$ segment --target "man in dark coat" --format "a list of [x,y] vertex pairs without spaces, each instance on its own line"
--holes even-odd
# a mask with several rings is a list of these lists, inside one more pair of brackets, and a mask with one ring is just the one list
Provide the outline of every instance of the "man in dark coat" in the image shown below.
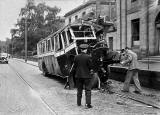
[[81,101],[82,97],[83,87],[85,88],[86,104],[87,109],[88,108],[92,108],[91,101],[91,80],[93,72],[92,67],[91,56],[87,54],[87,49],[88,45],[86,44],[82,44],[80,45],[81,53],[82,54],[80,54],[76,56],[75,56],[73,68],[75,69],[75,76],[77,88],[77,105],[80,106],[81,106]]

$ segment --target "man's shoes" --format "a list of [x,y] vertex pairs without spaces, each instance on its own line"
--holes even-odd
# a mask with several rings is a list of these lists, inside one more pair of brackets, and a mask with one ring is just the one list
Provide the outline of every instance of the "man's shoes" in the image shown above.
[[94,107],[90,104],[87,104],[85,105],[87,109],[90,108]]
[[106,91],[110,94],[113,94],[116,93],[110,90]]
[[130,91],[126,90],[121,90],[121,92],[128,93]]
[[142,92],[140,91],[135,91],[137,90],[133,91],[134,93],[138,94],[142,94]]

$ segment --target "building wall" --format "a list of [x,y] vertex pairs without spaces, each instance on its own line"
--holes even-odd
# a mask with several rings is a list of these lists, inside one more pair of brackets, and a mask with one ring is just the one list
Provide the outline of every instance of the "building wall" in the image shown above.
[[77,14],[78,18],[82,18],[82,13],[85,12],[86,12],[86,14],[90,12],[95,11],[96,7],[96,5],[94,4],[91,5],[83,9],[79,10],[79,11],[74,13],[71,15],[66,17],[65,20],[65,25],[68,25],[69,23],[69,18],[71,18],[71,23],[75,22],[75,17]]
[[[86,14],[94,11],[95,16],[96,14],[96,6],[97,8],[97,15],[100,14],[100,16],[104,17],[105,16],[111,17],[113,21],[114,19],[115,21],[116,13],[116,9],[115,4],[113,4],[109,3],[111,4],[99,4],[97,7],[96,4],[92,4],[86,7],[79,10],[79,11],[72,14],[66,17],[65,18],[65,25],[69,24],[69,18],[71,18],[71,23],[75,22],[75,16],[78,15],[78,18],[82,18],[82,13],[85,12],[86,12]],[[112,2],[113,3],[114,0],[111,0]],[[92,0],[94,1],[96,0]],[[109,0],[105,0],[107,1]],[[112,11],[112,15],[111,13]]]
[[[131,2],[131,0],[117,0],[117,37],[120,38],[120,44],[119,42],[120,49],[126,47],[126,46],[130,47],[138,53],[140,57],[142,57],[147,56],[147,52],[149,48],[149,54],[151,55],[155,55],[157,52],[157,40],[155,32],[156,32],[155,24],[155,20],[156,16],[160,10],[159,5],[157,5],[157,0],[149,0],[147,4],[147,2],[147,0],[138,0],[135,2]],[[140,35],[139,46],[134,47],[132,44],[132,26],[131,21],[134,19],[138,19],[139,17],[140,23]],[[147,5],[148,3],[149,5],[149,12],[147,12]],[[120,4],[121,2],[121,6]],[[149,42],[148,41],[149,38]],[[149,43],[149,45],[147,44]]]
[[119,50],[120,49],[118,43],[119,45],[120,40],[118,39],[117,38],[117,32],[109,32],[111,33],[107,33],[105,39],[109,47],[110,47],[109,44],[109,37],[113,37],[113,50]]

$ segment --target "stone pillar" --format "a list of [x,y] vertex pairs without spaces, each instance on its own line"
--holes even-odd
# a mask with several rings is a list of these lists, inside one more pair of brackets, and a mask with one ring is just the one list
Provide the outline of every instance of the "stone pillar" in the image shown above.
[[140,43],[141,57],[146,57],[147,55],[148,47],[148,43],[147,43],[149,35],[148,37],[149,32],[148,34],[147,31],[148,33],[148,26],[149,28],[148,23],[148,12],[146,11],[147,9],[147,3],[146,2],[148,1],[144,0],[143,0],[142,5],[141,12],[140,27]]
[[122,24],[121,28],[122,32],[121,30],[122,34],[121,32],[122,35],[121,36],[122,48],[125,48],[127,45],[127,0],[121,0],[121,26]]
[[122,44],[121,46],[122,41],[121,43],[122,39],[121,41],[122,36],[121,35],[122,31],[121,28],[122,30],[121,25],[122,27],[121,20],[121,0],[117,0],[116,2],[116,6],[117,10],[116,8],[117,12],[117,36],[116,40],[117,50],[120,49],[121,49]]

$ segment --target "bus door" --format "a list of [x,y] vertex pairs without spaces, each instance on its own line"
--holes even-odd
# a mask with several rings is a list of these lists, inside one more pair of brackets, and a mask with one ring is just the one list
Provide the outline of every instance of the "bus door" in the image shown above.
[[67,43],[68,43],[66,48],[65,49],[65,53],[67,56],[67,60],[68,72],[69,72],[74,60],[75,55],[77,55],[76,47],[76,43],[73,39],[73,36],[70,30],[70,28],[67,28],[65,31],[66,35],[65,33],[67,41]]
[[66,58],[67,58],[64,51],[64,42],[62,38],[61,33],[57,33],[57,35],[55,37],[55,57],[57,58],[57,62],[58,62],[60,68],[60,72],[58,74],[62,76],[66,76],[67,74],[65,67],[66,62]]

